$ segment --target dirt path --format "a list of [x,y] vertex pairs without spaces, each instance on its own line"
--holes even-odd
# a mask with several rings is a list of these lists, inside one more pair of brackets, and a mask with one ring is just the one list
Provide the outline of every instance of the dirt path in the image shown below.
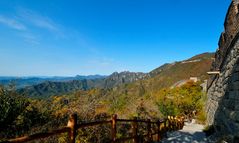
[[196,123],[193,123],[189,124],[185,124],[184,128],[181,130],[175,132],[171,132],[167,134],[168,138],[166,138],[161,142],[164,143],[207,143],[207,139],[206,139],[205,135],[202,130],[204,129],[203,125],[195,124]]

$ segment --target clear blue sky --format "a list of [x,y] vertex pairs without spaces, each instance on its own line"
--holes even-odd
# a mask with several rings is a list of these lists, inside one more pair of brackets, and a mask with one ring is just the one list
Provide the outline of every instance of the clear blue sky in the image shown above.
[[148,72],[165,63],[182,60],[203,52],[213,52],[216,50],[219,36],[223,29],[223,25],[226,12],[231,0],[0,0],[0,76],[24,76],[51,75],[65,76],[97,74],[102,74],[106,75],[116,71],[123,71],[127,70],[131,71]]

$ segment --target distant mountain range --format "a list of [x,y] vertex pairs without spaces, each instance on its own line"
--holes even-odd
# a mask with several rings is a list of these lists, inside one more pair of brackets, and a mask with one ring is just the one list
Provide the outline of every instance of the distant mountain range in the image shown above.
[[108,88],[112,88],[119,85],[136,81],[137,80],[145,78],[148,74],[141,73],[137,73],[125,71],[126,72],[120,72],[122,73],[115,72],[109,76],[75,76],[79,78],[75,78],[69,79],[70,78],[64,79],[64,78],[57,81],[49,80],[48,80],[36,85],[28,86],[18,89],[18,92],[23,95],[33,97],[46,97],[54,95],[60,95],[79,90],[86,90],[94,88],[102,88],[106,89]]
[[155,69],[148,73],[134,72],[125,71],[120,73],[116,72],[108,76],[95,75],[87,76],[63,77],[40,77],[18,78],[4,77],[0,77],[0,83],[5,85],[9,83],[14,80],[18,88],[19,93],[26,96],[33,97],[43,98],[55,95],[61,95],[80,90],[88,90],[94,88],[107,89],[112,88],[126,84],[135,82],[140,81],[140,84],[144,85],[144,88],[150,88],[158,90],[164,87],[169,87],[178,82],[182,80],[186,80],[192,77],[197,77],[202,80],[209,78],[206,72],[210,70],[211,64],[213,60],[214,53],[202,53],[204,54],[197,55],[187,60],[171,63],[165,64]]
[[0,76],[0,84],[2,85],[6,85],[13,84],[15,85],[17,89],[26,87],[27,86],[37,85],[38,84],[49,81],[54,82],[61,82],[77,80],[90,79],[99,79],[107,77],[108,76],[102,75],[90,75],[86,76],[78,75],[74,77],[52,76],[36,76],[22,77],[4,76]]

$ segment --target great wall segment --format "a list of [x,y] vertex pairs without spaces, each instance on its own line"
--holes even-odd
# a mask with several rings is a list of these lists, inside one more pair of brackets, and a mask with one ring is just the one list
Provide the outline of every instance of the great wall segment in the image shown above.
[[214,71],[215,74],[211,76],[208,82],[208,90],[207,94],[208,98],[206,107],[207,117],[207,124],[213,126],[215,130],[215,137],[217,137],[228,142],[238,142],[239,136],[239,0],[233,0],[230,5],[225,19],[224,26],[224,31],[221,35],[218,43],[219,47],[216,52],[215,56],[215,60],[212,65],[211,71]]

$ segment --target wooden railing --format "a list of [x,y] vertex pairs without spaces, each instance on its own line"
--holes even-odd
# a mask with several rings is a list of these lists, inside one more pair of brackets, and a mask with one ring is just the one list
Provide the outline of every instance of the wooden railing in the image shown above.
[[[184,120],[183,118],[173,117],[172,116],[167,118],[167,119],[155,121],[151,121],[150,119],[146,120],[140,120],[136,118],[132,119],[133,120],[123,119],[119,119],[118,120],[117,115],[113,115],[111,119],[111,120],[92,122],[87,123],[77,124],[77,116],[78,115],[74,114],[69,118],[67,126],[64,127],[60,129],[49,131],[51,132],[43,133],[39,133],[31,135],[7,140],[0,143],[21,143],[39,139],[41,139],[56,135],[63,133],[68,133],[69,137],[69,142],[71,143],[75,143],[77,134],[76,135],[77,130],[82,128],[99,125],[107,124],[111,124],[111,142],[115,143],[116,142],[125,142],[131,140],[135,143],[139,143],[139,138],[144,138],[149,142],[153,141],[153,136],[155,137],[156,134],[156,141],[160,141],[163,137],[168,131],[172,131],[182,129],[184,125]],[[118,138],[116,137],[117,133],[117,123],[130,123],[131,125],[131,136],[127,137]],[[139,131],[139,123],[143,123],[147,124],[146,134],[140,135],[138,131]]]

